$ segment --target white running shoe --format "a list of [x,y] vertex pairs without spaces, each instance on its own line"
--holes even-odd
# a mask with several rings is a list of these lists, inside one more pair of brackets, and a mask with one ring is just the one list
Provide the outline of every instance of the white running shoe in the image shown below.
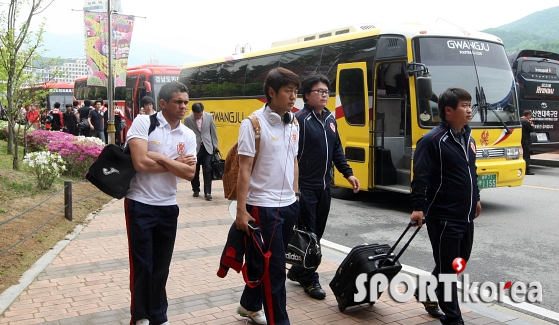
[[147,319],[143,319],[136,321],[135,325],[149,325],[149,320]]
[[264,310],[262,309],[258,311],[250,311],[244,308],[243,306],[239,305],[238,309],[237,307],[237,312],[240,316],[249,318],[253,323],[262,325],[266,325],[267,321],[265,315]]
[[170,325],[170,324],[167,320],[167,322],[160,324],[161,325]]

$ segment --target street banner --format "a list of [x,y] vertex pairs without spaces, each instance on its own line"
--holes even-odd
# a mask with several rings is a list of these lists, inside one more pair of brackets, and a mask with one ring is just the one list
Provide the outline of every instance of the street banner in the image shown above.
[[[108,40],[108,21],[106,12],[98,12],[84,11],[85,30],[85,50],[88,69],[88,76],[87,85],[107,86],[108,64],[108,53],[109,49]],[[125,85],[127,65],[134,23],[134,16],[116,14],[112,14],[112,29],[113,71],[115,78],[113,85],[116,87]]]

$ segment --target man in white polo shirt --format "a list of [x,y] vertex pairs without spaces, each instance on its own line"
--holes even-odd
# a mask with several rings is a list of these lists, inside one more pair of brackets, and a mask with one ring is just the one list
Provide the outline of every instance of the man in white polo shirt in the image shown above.
[[[187,86],[178,82],[171,82],[163,85],[159,93],[159,106],[161,110],[156,116],[157,123],[152,123],[149,115],[137,116],[127,134],[127,138],[136,174],[132,180],[124,203],[129,245],[131,305],[131,324],[139,325],[160,324],[168,324],[167,313],[168,303],[165,291],[176,235],[179,210],[176,199],[178,177],[191,181],[195,173],[196,157],[196,138],[193,132],[181,123],[186,114],[189,99]],[[154,128],[150,134],[150,127]]]
[[[299,135],[299,128],[291,111],[295,103],[300,80],[296,74],[284,68],[274,68],[268,74],[264,83],[264,89],[267,100],[266,105],[253,113],[258,119],[261,131],[259,152],[255,161],[255,134],[251,121],[246,118],[241,124],[238,143],[239,175],[237,186],[237,207],[236,224],[237,228],[249,234],[248,221],[255,221],[261,229],[265,246],[271,253],[268,272],[259,286],[252,288],[245,286],[237,312],[242,316],[247,317],[257,324],[267,324],[266,319],[270,320],[269,324],[282,325],[290,324],[286,309],[285,268],[285,250],[299,211],[298,192],[298,169],[297,158]],[[261,310],[264,302],[264,315]]]

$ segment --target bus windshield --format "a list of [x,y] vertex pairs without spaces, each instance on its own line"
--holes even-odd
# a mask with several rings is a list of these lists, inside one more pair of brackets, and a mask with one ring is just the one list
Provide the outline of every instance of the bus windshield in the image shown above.
[[439,123],[437,101],[436,96],[449,87],[458,87],[467,90],[472,96],[472,107],[475,114],[469,125],[473,128],[480,127],[495,127],[516,126],[520,125],[518,103],[517,105],[515,83],[503,45],[485,41],[451,38],[422,38],[415,39],[416,60],[426,65],[431,73],[433,96],[430,101],[424,100],[419,103],[420,110],[419,114],[421,126],[434,126]]

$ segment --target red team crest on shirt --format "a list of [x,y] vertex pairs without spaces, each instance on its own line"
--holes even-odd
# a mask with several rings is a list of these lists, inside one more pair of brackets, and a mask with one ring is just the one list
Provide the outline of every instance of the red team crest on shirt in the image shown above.
[[474,142],[470,142],[470,146],[474,154],[476,154],[476,148]]
[[335,126],[333,122],[330,122],[330,127],[334,133],[335,131],[336,133],[336,130]]
[[297,134],[296,132],[292,132],[291,137],[292,137],[292,141],[295,142],[297,142]]
[[185,154],[185,143],[181,142],[180,141],[177,145],[177,151],[179,155],[181,155]]

